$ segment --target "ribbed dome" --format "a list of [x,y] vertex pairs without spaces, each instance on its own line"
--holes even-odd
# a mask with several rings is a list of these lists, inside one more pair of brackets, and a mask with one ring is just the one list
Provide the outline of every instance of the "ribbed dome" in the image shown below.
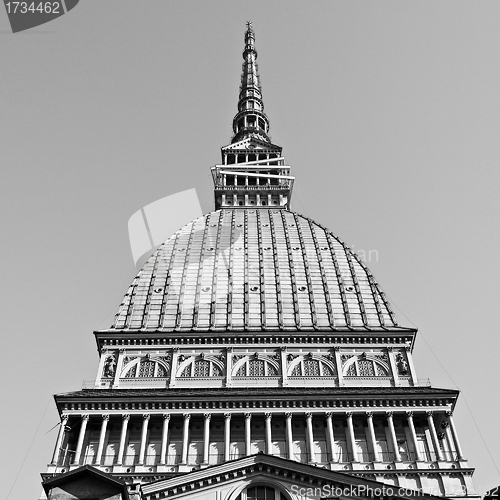
[[112,330],[178,331],[339,330],[390,330],[399,327],[386,298],[368,269],[348,247],[330,232],[310,219],[290,211],[278,209],[222,209],[201,217],[186,225],[165,241],[149,259],[132,283],[120,306]]

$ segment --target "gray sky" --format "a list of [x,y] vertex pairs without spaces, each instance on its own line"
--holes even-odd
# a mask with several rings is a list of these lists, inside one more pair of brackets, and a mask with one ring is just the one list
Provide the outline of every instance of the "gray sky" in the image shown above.
[[236,111],[245,21],[254,21],[264,99],[273,141],[281,146],[296,178],[292,208],[322,223],[358,251],[374,250],[369,266],[394,306],[401,324],[419,326],[415,359],[418,374],[438,387],[459,388],[462,393],[454,416],[469,465],[476,467],[475,484],[480,492],[499,484],[500,477],[479,435],[478,427],[498,465],[500,461],[498,374],[500,345],[497,318],[500,300],[499,230],[500,84],[500,1],[246,1],[83,0],[70,13],[30,31],[11,35],[6,13],[0,12],[0,150],[2,179],[1,218],[2,392],[0,467],[8,494],[19,472],[10,500],[36,499],[41,489],[39,473],[45,471],[54,447],[58,418],[51,394],[79,389],[82,381],[94,379],[98,361],[92,330],[108,327],[135,273],[127,232],[127,219],[142,207],[164,196],[195,187],[204,213],[213,209],[209,167],[220,160],[220,147],[230,142],[232,118]]

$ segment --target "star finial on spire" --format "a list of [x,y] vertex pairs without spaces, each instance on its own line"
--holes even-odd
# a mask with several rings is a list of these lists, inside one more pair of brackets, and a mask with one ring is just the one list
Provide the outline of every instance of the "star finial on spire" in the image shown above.
[[248,21],[246,22],[247,28],[247,30],[251,30],[253,29],[252,25],[253,25],[252,21]]

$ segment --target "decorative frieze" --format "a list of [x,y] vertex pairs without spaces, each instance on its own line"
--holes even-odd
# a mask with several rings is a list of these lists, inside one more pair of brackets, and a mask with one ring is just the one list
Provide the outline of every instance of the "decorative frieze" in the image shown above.
[[[376,385],[413,385],[417,382],[410,373],[410,365],[407,361],[411,355],[408,351],[398,350],[391,352],[390,347],[359,350],[337,345],[327,349],[307,350],[298,347],[292,348],[281,345],[278,350],[265,348],[261,350],[247,351],[243,352],[233,345],[228,352],[227,347],[216,349],[188,350],[180,348],[144,352],[136,348],[130,349],[128,353],[121,354],[117,365],[116,354],[107,354],[102,364],[102,380],[111,379],[118,365],[120,371],[109,385],[96,385],[96,388],[125,387],[133,381],[134,387],[139,387],[148,380],[164,381],[162,387],[176,387],[187,379],[198,380],[201,385],[205,383],[211,387],[230,387],[238,384],[239,379],[273,377],[284,386],[298,386],[317,385],[322,378],[330,378],[329,384],[354,386],[358,384],[363,385],[372,378]],[[172,372],[172,365],[175,361],[176,368]]]

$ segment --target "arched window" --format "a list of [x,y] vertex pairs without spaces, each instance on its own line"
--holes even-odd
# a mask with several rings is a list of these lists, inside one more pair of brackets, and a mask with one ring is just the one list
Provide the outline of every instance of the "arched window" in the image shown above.
[[224,374],[220,362],[213,359],[199,358],[195,359],[194,356],[185,362],[180,374],[179,377],[184,378],[197,378],[220,377]]
[[353,355],[343,363],[343,374],[348,377],[386,377],[390,376],[390,370],[386,359],[378,359],[384,357],[382,356]]
[[289,372],[289,376],[294,377],[331,377],[335,376],[335,373],[331,363],[325,360],[313,358],[309,356],[306,357],[302,356],[293,364],[292,362],[291,372]]
[[278,366],[276,362],[266,358],[253,357],[245,356],[244,358],[236,363],[234,368],[233,375],[237,377],[255,377],[278,376]]
[[124,366],[120,376],[122,378],[167,378],[170,367],[169,358],[157,358],[137,357],[137,358],[130,360],[130,358],[124,358]]
[[268,486],[256,486],[248,488],[239,495],[236,500],[288,500],[287,496],[286,496],[278,490]]

